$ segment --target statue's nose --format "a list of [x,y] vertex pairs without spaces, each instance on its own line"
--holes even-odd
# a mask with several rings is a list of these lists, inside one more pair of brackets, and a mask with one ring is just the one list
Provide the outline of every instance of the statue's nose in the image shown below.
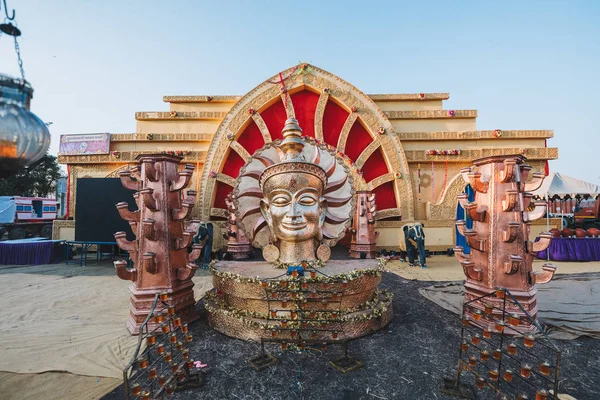
[[296,201],[292,201],[292,202],[288,216],[292,218],[296,218],[301,216],[301,214],[299,211],[299,206],[297,202]]

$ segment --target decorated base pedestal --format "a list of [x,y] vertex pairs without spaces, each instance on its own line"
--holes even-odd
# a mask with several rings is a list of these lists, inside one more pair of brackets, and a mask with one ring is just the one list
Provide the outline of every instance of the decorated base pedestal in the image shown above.
[[209,324],[216,330],[226,335],[240,339],[258,341],[276,336],[282,340],[294,340],[297,334],[314,341],[348,340],[364,336],[379,330],[388,324],[393,316],[391,292],[376,289],[380,283],[383,266],[379,260],[332,260],[319,269],[304,271],[304,276],[287,275],[285,269],[277,269],[265,262],[218,262],[211,268],[215,290],[205,296],[205,302]]

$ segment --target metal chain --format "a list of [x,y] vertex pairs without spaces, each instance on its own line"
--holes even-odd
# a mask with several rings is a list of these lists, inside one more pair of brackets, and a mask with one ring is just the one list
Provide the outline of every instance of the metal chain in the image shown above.
[[23,62],[20,53],[20,49],[17,38],[15,35],[14,40],[15,46],[15,50],[17,55],[18,61],[19,66],[22,79],[25,81],[25,74],[23,66]]

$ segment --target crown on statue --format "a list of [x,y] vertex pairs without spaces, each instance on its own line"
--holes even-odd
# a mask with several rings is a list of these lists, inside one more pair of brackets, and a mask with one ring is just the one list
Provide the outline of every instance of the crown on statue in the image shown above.
[[281,162],[277,163],[266,168],[262,173],[259,180],[261,188],[264,188],[264,183],[273,176],[281,174],[290,174],[301,173],[315,175],[322,183],[324,189],[327,184],[327,174],[321,167],[316,164],[311,162],[307,162],[303,154],[304,144],[302,137],[302,130],[299,125],[298,121],[294,118],[288,118],[282,131],[283,139],[279,146],[284,153]]

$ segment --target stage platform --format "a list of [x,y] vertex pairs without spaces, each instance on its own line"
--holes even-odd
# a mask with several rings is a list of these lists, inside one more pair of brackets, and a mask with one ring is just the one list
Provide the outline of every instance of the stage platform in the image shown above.
[[39,265],[56,263],[61,261],[64,254],[62,250],[65,240],[50,240],[42,238],[28,238],[30,239],[10,240],[0,242],[0,265]]

